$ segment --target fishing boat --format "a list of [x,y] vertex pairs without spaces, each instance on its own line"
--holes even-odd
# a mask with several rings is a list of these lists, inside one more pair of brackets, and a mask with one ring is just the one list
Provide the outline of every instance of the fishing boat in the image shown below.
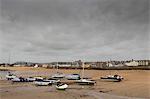
[[88,79],[85,79],[84,76],[84,63],[82,63],[82,69],[83,67],[82,71],[82,75],[81,79],[76,81],[76,83],[78,83],[80,85],[93,85],[97,82],[96,81]]
[[52,82],[48,80],[40,80],[42,81],[38,80],[40,81],[34,81],[34,84],[37,86],[45,86],[52,85]]
[[80,79],[80,75],[78,74],[68,74],[70,75],[66,75],[65,78],[69,80],[79,80]]
[[57,84],[56,87],[57,90],[64,90],[68,88],[68,85],[66,84]]
[[123,80],[123,77],[118,75],[109,75],[105,77],[101,77],[101,80],[110,81],[119,82]]

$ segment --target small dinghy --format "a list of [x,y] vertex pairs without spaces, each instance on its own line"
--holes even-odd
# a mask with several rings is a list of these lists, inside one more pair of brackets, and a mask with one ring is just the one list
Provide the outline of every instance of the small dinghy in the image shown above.
[[11,80],[17,77],[16,75],[9,73],[10,74],[6,75],[6,79],[9,80]]
[[53,78],[55,79],[51,78],[47,79],[53,83],[51,84],[56,84],[60,82],[60,80],[58,79]]
[[82,71],[82,75],[81,79],[76,81],[76,83],[78,83],[80,85],[93,85],[97,82],[96,81],[88,79],[85,79],[84,76],[84,62],[82,62],[82,69],[83,67]]
[[27,80],[25,78],[21,77],[18,78],[18,77],[15,78],[14,79],[13,77],[12,82],[26,82]]
[[45,86],[52,85],[52,82],[48,80],[38,80],[40,81],[36,81],[33,83],[37,86]]
[[123,80],[123,77],[118,75],[109,75],[105,77],[101,77],[101,80],[110,81],[119,82]]
[[37,79],[33,77],[29,77],[26,79],[28,82],[32,82],[36,80]]
[[46,78],[39,76],[34,76],[36,77],[32,77],[36,79],[36,81],[40,80],[44,80]]
[[57,90],[64,90],[68,88],[68,85],[66,84],[57,84],[56,87]]
[[52,75],[52,78],[59,79],[64,78],[66,76],[62,73],[58,72],[57,73]]
[[80,85],[94,85],[96,82],[93,80],[83,79],[78,80],[76,83],[78,83]]
[[12,82],[20,82],[21,80],[17,77],[13,79],[12,78]]
[[69,80],[79,80],[80,79],[80,75],[78,74],[68,74],[70,75],[66,75],[65,78]]

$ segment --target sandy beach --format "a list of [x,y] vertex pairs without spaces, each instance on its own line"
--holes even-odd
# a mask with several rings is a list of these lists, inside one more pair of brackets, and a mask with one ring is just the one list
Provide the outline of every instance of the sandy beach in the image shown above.
[[[74,84],[70,84],[68,89],[65,91],[59,91],[55,89],[55,85],[49,86],[42,86],[38,87],[33,84],[32,82],[30,83],[25,82],[23,83],[13,83],[4,79],[3,80],[1,76],[0,85],[0,93],[1,99],[21,99],[19,98],[26,99],[28,98],[33,99],[146,99],[150,98],[150,79],[149,74],[150,76],[150,71],[148,70],[85,70],[85,76],[88,77],[92,77],[97,82],[95,86],[82,86]],[[56,72],[56,70],[54,69],[37,68],[25,67],[0,67],[0,69],[7,69],[11,70],[18,76],[26,77],[33,76],[43,76],[48,77],[52,74]],[[107,75],[109,74],[118,74],[124,77],[124,80],[121,82],[109,82],[101,81],[99,77]],[[64,74],[76,73],[80,73],[81,71],[82,70],[66,69],[59,69],[59,72],[66,73]]]

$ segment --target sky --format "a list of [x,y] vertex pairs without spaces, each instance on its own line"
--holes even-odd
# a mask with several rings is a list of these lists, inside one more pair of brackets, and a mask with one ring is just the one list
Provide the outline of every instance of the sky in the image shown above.
[[150,43],[149,36],[150,38],[149,25],[149,0],[0,0],[0,63],[5,62],[27,61],[34,62],[41,62],[64,61],[73,61],[77,60],[90,61],[96,61],[119,60],[144,59],[150,59]]

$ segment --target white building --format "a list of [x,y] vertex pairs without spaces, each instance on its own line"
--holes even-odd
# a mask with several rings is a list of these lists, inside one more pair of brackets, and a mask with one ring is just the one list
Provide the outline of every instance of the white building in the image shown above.
[[38,68],[39,67],[38,64],[35,64],[34,68]]
[[148,60],[137,60],[139,66],[148,66],[150,61]]
[[138,66],[138,62],[134,61],[130,61],[132,62],[126,62],[125,65],[128,66]]
[[109,67],[113,67],[115,66],[111,63],[107,63],[107,66]]

